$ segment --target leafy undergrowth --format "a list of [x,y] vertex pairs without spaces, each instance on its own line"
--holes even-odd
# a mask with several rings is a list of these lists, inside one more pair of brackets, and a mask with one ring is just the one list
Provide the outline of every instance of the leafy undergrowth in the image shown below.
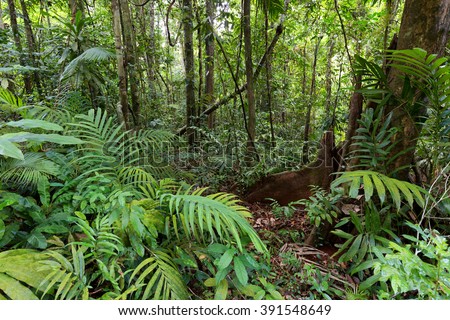
[[292,208],[291,212],[276,210],[279,208],[266,204],[257,203],[246,205],[253,214],[251,223],[266,244],[272,256],[271,261],[272,268],[271,281],[278,286],[280,292],[285,299],[353,299],[357,298],[356,294],[357,280],[345,273],[346,264],[336,262],[338,258],[332,257],[337,251],[333,244],[321,244],[319,248],[303,245],[306,236],[311,232],[312,228],[306,213],[300,208]]

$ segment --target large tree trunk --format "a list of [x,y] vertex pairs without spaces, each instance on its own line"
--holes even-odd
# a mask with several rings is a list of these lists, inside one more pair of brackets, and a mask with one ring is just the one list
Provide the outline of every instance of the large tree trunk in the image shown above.
[[113,15],[113,25],[115,45],[117,61],[117,66],[119,82],[118,84],[119,90],[119,95],[120,105],[117,109],[119,118],[124,124],[125,128],[128,128],[128,113],[129,108],[127,90],[127,76],[124,57],[122,38],[121,24],[120,13],[119,0],[111,0],[111,7]]
[[189,146],[192,147],[195,141],[195,132],[191,127],[195,125],[194,121],[197,114],[196,110],[195,95],[195,73],[194,69],[195,65],[194,60],[193,35],[193,19],[192,0],[183,0],[183,19],[184,41],[184,57],[185,79],[186,112],[186,125],[188,129],[187,136]]
[[[434,53],[441,57],[444,53],[447,44],[450,27],[450,0],[406,0],[399,33],[397,47],[398,50],[420,47],[430,53]],[[397,104],[393,104],[386,108],[386,113],[393,112],[391,125],[398,128],[399,131],[394,138],[397,143],[393,149],[391,155],[393,156],[405,151],[407,151],[395,160],[391,169],[398,169],[406,166],[406,168],[397,172],[397,178],[407,180],[410,166],[421,130],[421,126],[417,124],[418,120],[426,116],[426,109],[419,110],[416,114],[412,114],[412,110],[408,110],[405,106]],[[403,81],[399,71],[395,69],[391,69],[389,76],[389,84],[395,95],[400,96],[403,89]]]
[[256,152],[255,148],[256,128],[256,109],[254,92],[253,73],[252,50],[251,27],[251,0],[243,0],[243,29],[244,41],[245,61],[245,65],[247,84],[247,93],[248,115],[248,135],[247,148],[248,154],[252,157]]

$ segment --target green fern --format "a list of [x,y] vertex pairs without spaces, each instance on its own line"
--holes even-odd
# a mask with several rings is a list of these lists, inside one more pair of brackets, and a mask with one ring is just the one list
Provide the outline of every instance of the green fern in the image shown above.
[[87,277],[85,265],[86,265],[84,250],[71,244],[72,261],[70,261],[61,254],[56,251],[46,251],[47,259],[43,264],[50,266],[53,266],[52,271],[48,273],[45,280],[39,288],[43,290],[44,294],[50,294],[57,300],[88,299],[89,295],[88,277]]
[[392,61],[391,66],[401,71],[404,76],[405,83],[409,83],[409,87],[413,89],[418,90],[424,94],[428,99],[428,105],[435,109],[439,109],[450,104],[450,68],[447,57],[439,57],[435,54],[428,54],[425,50],[418,48],[407,50],[399,50],[393,51],[388,55],[388,59]]

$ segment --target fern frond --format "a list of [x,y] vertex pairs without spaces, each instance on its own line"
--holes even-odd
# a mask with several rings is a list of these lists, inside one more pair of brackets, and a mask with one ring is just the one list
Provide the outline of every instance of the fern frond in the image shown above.
[[55,109],[43,106],[30,106],[32,107],[27,107],[28,113],[32,119],[40,119],[48,121],[54,123],[58,124],[64,127],[67,124],[73,122],[74,117],[72,113],[66,110],[59,108]]

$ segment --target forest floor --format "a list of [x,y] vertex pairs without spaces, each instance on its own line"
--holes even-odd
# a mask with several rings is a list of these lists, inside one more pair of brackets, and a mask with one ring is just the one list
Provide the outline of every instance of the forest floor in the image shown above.
[[356,286],[355,279],[345,273],[346,265],[338,262],[336,257],[332,256],[338,251],[334,244],[317,242],[317,247],[303,245],[304,240],[309,234],[312,228],[306,213],[300,209],[295,210],[292,215],[287,216],[276,211],[270,204],[255,203],[246,205],[253,214],[251,223],[268,247],[272,257],[271,262],[272,267],[271,274],[272,282],[278,286],[281,294],[287,299],[312,299],[343,298],[350,292],[355,290]]

